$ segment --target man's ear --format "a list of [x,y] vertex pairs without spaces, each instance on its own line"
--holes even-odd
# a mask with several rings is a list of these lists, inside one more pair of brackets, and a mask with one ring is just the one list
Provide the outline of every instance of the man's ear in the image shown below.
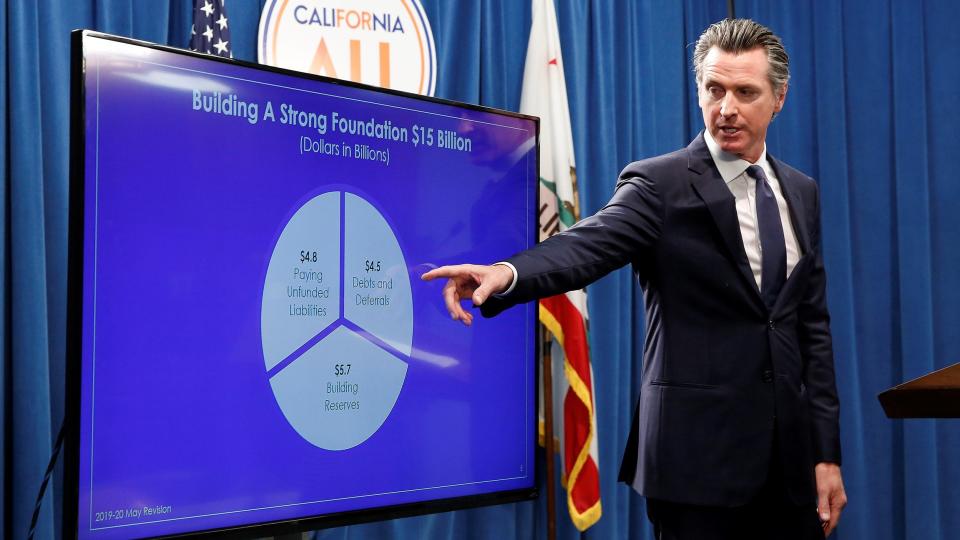
[[774,116],[781,111],[784,105],[786,96],[788,89],[788,83],[784,83],[784,84],[777,95],[774,110]]

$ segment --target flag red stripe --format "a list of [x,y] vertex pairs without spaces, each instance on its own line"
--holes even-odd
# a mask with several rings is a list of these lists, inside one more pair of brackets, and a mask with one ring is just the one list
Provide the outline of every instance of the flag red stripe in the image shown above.
[[563,329],[564,336],[563,347],[566,354],[567,360],[578,374],[592,394],[592,385],[590,369],[590,360],[585,326],[583,316],[565,295],[557,295],[540,300],[541,305],[550,312],[559,323]]
[[570,487],[570,496],[576,509],[581,513],[584,513],[600,501],[599,482],[599,472],[593,459],[588,459],[584,464],[581,470],[579,479],[574,486]]
[[589,353],[584,317],[565,294],[541,300],[541,305],[556,320],[563,332],[562,343],[568,364],[584,388],[579,390],[572,384],[563,400],[564,428],[564,458],[565,476],[570,480],[567,487],[569,501],[573,511],[582,515],[598,505],[600,496],[599,489],[599,473],[595,462],[589,454],[589,448],[593,434],[593,395]]

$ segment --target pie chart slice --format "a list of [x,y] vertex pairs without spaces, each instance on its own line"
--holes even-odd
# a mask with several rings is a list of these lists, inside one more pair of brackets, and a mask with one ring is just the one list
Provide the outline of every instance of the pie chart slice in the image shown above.
[[300,347],[308,340],[338,319],[340,298],[340,192],[329,192],[315,197],[302,206],[287,223],[273,251],[264,283],[261,311],[261,335],[265,364],[268,371]]
[[407,364],[344,326],[340,326],[272,378],[271,385],[281,409],[291,425],[302,437],[315,446],[329,450],[345,450],[364,442],[380,428],[394,407],[406,375]]
[[413,328],[411,287],[408,269],[403,254],[396,238],[386,220],[370,203],[352,193],[345,193],[344,247],[344,318],[355,324],[407,356],[411,354]]

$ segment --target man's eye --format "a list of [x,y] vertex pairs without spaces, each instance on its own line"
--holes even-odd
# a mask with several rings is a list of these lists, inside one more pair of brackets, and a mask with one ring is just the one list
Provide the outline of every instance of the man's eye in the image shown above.
[[753,89],[748,88],[744,88],[739,90],[740,95],[744,97],[752,97],[756,95],[756,91]]
[[712,97],[718,99],[724,97],[724,91],[722,88],[715,86],[708,87],[708,91]]

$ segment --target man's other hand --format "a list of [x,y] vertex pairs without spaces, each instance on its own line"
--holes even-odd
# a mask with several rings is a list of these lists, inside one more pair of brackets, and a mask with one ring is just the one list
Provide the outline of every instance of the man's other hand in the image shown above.
[[475,306],[481,305],[492,295],[505,291],[513,281],[513,272],[506,265],[497,265],[487,266],[466,264],[439,267],[422,275],[421,279],[429,281],[438,278],[449,278],[443,289],[443,294],[446,306],[452,318],[460,321],[469,326],[474,318],[472,314],[463,309],[461,301],[470,299]]
[[824,530],[824,537],[829,536],[835,528],[840,518],[841,512],[847,502],[839,465],[823,462],[815,466],[816,485],[818,494],[818,511]]

